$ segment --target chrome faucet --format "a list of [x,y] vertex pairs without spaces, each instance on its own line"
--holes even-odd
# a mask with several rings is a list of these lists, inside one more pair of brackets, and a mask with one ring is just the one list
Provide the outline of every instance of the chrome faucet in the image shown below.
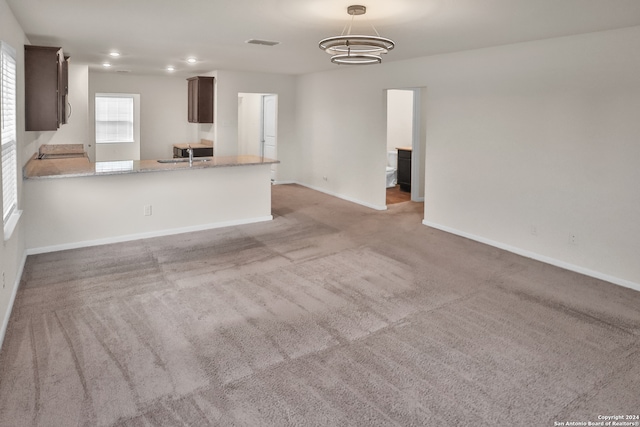
[[187,151],[189,155],[189,163],[190,167],[192,166],[193,162],[193,150],[189,143]]

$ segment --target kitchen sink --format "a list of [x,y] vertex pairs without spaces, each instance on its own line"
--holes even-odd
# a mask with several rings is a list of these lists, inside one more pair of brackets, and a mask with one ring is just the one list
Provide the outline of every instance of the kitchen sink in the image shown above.
[[[157,162],[162,163],[182,163],[189,162],[189,158],[176,158],[172,159],[163,159],[157,160]],[[211,160],[212,159],[204,158],[194,158],[192,163],[201,162],[207,162]]]

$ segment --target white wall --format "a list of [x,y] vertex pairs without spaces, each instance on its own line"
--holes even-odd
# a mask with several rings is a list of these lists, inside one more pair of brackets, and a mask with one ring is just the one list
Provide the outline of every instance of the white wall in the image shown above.
[[[158,76],[119,74],[112,72],[89,72],[89,117],[94,118],[94,101],[96,93],[125,93],[140,94],[140,159],[160,159],[173,157],[172,145],[178,143],[190,143],[199,142],[198,131],[198,125],[187,123],[187,81],[183,78],[168,76]],[[91,118],[89,129],[93,145],[95,142],[95,126]]]
[[[50,179],[35,179],[25,180],[25,214],[29,226],[26,231],[26,241],[29,252],[34,253],[183,232],[271,219],[270,164],[188,169],[180,171],[165,171],[116,175]],[[144,216],[145,205],[151,205],[152,216]]]
[[389,90],[387,93],[387,151],[395,151],[397,147],[411,147],[413,140],[413,91],[409,90]]
[[[18,287],[24,261],[25,241],[25,219],[23,214],[10,237],[3,234],[2,244],[0,250],[0,345],[2,344],[13,300]],[[33,152],[25,138],[24,122],[24,44],[29,44],[22,29],[4,0],[0,0],[0,40],[7,43],[16,50],[17,104],[17,143],[18,167],[21,169]],[[22,180],[18,180],[18,200],[19,208],[23,209],[24,200]],[[2,186],[0,181],[0,205],[2,202]]]
[[297,135],[299,142],[299,169],[298,180],[308,186],[355,201],[371,207],[385,208],[386,158],[386,94],[384,89],[396,87],[392,80],[388,83],[383,82],[384,68],[377,66],[338,68],[334,71],[300,76],[297,94]]
[[[91,161],[100,162],[110,161],[133,160],[140,160],[140,151],[139,136],[133,142],[127,143],[104,143],[95,145],[95,157],[92,156]],[[167,155],[166,157],[171,157]]]
[[[640,247],[640,214],[639,169],[640,101],[640,27],[617,30],[395,62],[367,68],[346,68],[302,76],[298,88],[298,137],[300,141],[300,180],[305,184],[373,205],[384,204],[384,171],[386,139],[383,91],[388,88],[427,86],[426,123],[425,223],[524,252],[640,289],[640,263],[636,262]],[[571,234],[576,235],[576,244],[568,242]]]
[[210,74],[216,76],[216,86],[214,112],[214,125],[200,125],[200,131],[199,138],[214,139],[214,155],[238,155],[238,93],[269,93],[278,95],[278,160],[282,163],[278,164],[277,181],[285,181],[296,180],[299,163],[299,146],[296,131],[296,87],[297,77],[288,75],[220,70]]

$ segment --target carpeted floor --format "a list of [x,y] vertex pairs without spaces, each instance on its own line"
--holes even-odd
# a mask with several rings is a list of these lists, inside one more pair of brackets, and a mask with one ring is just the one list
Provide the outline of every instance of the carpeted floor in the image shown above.
[[640,413],[640,293],[566,271],[422,226],[422,204],[400,202],[381,213],[298,186],[273,186],[273,222],[263,223],[34,256],[29,256],[0,358],[0,426],[209,426],[554,426],[554,422],[597,421],[599,415]]

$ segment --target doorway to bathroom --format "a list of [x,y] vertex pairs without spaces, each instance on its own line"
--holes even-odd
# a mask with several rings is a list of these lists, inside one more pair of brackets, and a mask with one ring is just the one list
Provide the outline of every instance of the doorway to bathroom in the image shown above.
[[[254,155],[273,159],[277,159],[277,151],[278,95],[270,93],[238,93],[238,155]],[[277,176],[277,164],[271,165],[271,180],[276,182]]]
[[386,144],[387,157],[386,172],[386,205],[409,201],[420,202],[424,201],[424,139],[424,120],[421,116],[425,88],[406,88],[401,89],[387,89],[386,94],[387,127]]

